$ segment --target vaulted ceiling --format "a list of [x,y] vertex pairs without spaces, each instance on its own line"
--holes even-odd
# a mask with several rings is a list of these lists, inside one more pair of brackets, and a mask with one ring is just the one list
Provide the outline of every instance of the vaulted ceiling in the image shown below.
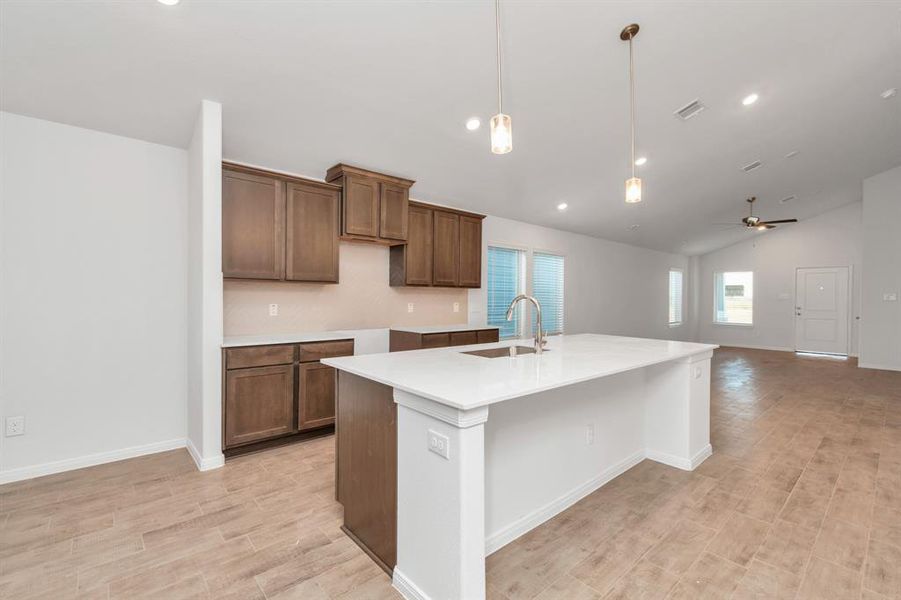
[[[809,217],[859,199],[861,179],[901,163],[901,96],[883,100],[882,91],[901,86],[901,1],[587,2],[502,0],[505,111],[514,118],[514,151],[500,156],[489,153],[487,119],[496,112],[494,9],[490,0],[446,2],[398,1],[183,1],[172,8],[150,0],[127,2],[6,2],[0,8],[0,70],[3,110],[182,147],[187,146],[200,98],[221,101],[224,115],[224,154],[228,158],[318,177],[339,160],[412,178],[415,198],[667,251],[696,255],[756,234],[718,225],[744,216],[746,195],[759,197],[757,211],[766,218]],[[649,160],[639,171],[644,181],[644,201],[636,206],[623,203],[623,183],[629,172],[627,46],[617,35],[631,21],[642,25],[635,42],[637,151]],[[684,122],[672,112],[698,98],[708,109]],[[463,125],[470,116],[481,117],[483,128],[471,133]],[[740,168],[757,159],[764,166],[748,174]],[[747,108],[740,100],[753,91],[760,97]]]

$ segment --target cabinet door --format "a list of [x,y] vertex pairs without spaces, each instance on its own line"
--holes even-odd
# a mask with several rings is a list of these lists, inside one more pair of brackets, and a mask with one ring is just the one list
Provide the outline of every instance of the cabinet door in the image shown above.
[[433,253],[433,210],[415,206],[409,208],[408,215],[409,219],[408,242],[404,251],[405,269],[405,285],[432,285]]
[[379,238],[394,240],[407,240],[408,234],[408,188],[390,183],[381,183],[379,196],[380,208],[380,215]]
[[434,232],[433,241],[434,245],[433,264],[433,285],[440,286],[458,286],[459,232],[459,215],[435,209],[434,214]]
[[490,329],[486,330],[479,330],[477,333],[477,339],[478,343],[491,343],[499,341],[499,329]]
[[293,182],[287,184],[286,191],[287,218],[286,241],[286,279],[294,281],[338,282],[338,242],[339,192]]
[[345,234],[370,237],[378,237],[379,215],[379,184],[376,180],[358,176],[346,175],[344,179],[343,201],[343,230]]
[[295,431],[294,398],[294,367],[289,365],[232,370],[226,371],[225,432],[224,446],[228,448],[248,443],[281,436]]
[[300,384],[298,430],[305,430],[335,423],[335,369],[320,363],[310,363],[300,365]]
[[471,287],[478,288],[481,284],[481,250],[482,246],[481,239],[482,219],[460,215],[459,280],[459,286],[464,287]]
[[223,170],[222,193],[222,268],[224,277],[255,279],[282,279],[284,270],[284,237],[285,217],[284,184],[279,179]]
[[467,331],[463,332],[450,332],[450,346],[470,345],[478,343],[477,333],[474,331]]

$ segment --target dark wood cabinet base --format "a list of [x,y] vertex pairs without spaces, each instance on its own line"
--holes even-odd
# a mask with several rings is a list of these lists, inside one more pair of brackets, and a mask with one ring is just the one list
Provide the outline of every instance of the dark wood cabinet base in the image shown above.
[[316,429],[303,431],[297,433],[246,445],[223,450],[226,459],[242,455],[258,452],[272,448],[308,440],[334,434],[335,430],[334,424]]

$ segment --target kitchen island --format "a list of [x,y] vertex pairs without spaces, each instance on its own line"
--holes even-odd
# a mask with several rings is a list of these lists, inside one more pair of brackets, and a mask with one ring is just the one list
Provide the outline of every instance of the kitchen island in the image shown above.
[[394,585],[407,599],[479,599],[485,597],[485,557],[560,512],[646,458],[691,471],[712,453],[709,441],[710,362],[714,345],[587,334],[551,337],[542,354],[522,352],[514,358],[502,349],[494,359],[468,352],[515,345],[532,346],[521,341],[326,359],[322,362],[338,369],[337,443],[337,495],[345,510],[344,531],[393,576]]

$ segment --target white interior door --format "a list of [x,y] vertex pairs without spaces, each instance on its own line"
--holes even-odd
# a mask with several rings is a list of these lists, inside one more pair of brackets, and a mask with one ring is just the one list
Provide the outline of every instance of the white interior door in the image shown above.
[[795,347],[797,351],[848,355],[849,323],[849,267],[830,267],[828,268],[797,268],[795,317],[796,338]]

